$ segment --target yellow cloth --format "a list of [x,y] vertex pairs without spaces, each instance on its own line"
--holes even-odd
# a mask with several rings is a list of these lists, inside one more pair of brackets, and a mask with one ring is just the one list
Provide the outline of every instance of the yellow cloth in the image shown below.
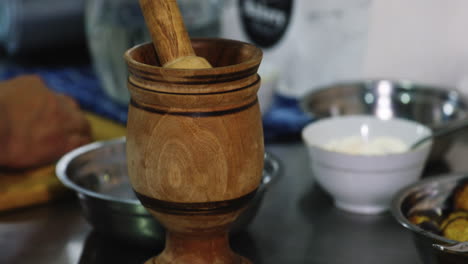
[[[55,173],[55,164],[25,171],[7,172],[0,171],[0,211],[2,211],[39,204],[45,203],[61,197],[68,192],[66,187],[61,184]],[[92,130],[93,140],[98,141],[121,137],[126,135],[126,128],[122,125],[90,113],[85,114],[90,123]]]

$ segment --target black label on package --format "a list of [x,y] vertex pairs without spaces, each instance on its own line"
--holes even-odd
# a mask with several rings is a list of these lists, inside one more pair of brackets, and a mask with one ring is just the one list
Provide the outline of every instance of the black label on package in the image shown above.
[[242,24],[245,31],[251,41],[260,46],[266,48],[274,46],[284,35],[291,20],[292,8],[292,4],[293,0],[239,0],[239,9],[240,11]]

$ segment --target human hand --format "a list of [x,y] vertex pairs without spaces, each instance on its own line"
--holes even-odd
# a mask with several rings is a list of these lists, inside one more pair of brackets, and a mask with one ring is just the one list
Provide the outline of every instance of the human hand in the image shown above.
[[38,76],[32,75],[27,75],[0,83],[0,166],[15,168],[24,168],[38,166],[54,162],[67,152],[91,141],[91,132],[89,124],[76,102],[70,97],[52,92]]

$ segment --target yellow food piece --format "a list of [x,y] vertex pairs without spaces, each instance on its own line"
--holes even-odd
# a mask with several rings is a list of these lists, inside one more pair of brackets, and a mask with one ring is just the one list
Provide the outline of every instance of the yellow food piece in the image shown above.
[[433,220],[429,217],[430,216],[419,214],[414,214],[409,217],[409,219],[413,224],[418,225],[419,225],[424,222],[429,222]]
[[463,217],[468,218],[468,211],[455,211],[451,213],[445,218],[444,218],[440,226],[441,226],[441,229],[445,229],[447,225],[451,221],[456,218]]
[[446,238],[457,241],[462,242],[468,241],[468,218],[463,217],[459,217],[454,219],[453,219],[449,222],[447,224],[444,230],[443,229],[443,234]]
[[468,183],[466,183],[456,189],[454,196],[454,208],[457,210],[468,210]]
[[[69,193],[66,187],[61,184],[55,173],[55,164],[49,164],[49,165],[33,169],[21,171],[0,171],[0,211],[40,204],[41,204],[63,197],[64,194]],[[90,123],[93,137],[95,141],[105,140],[125,136],[126,132],[125,126],[103,118],[90,113],[85,114]]]

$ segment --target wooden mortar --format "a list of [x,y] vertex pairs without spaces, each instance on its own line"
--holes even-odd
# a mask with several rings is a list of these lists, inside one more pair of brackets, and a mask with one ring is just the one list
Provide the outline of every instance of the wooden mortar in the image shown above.
[[251,263],[247,260],[233,253],[228,242],[228,229],[254,195],[262,178],[264,148],[261,116],[257,97],[260,81],[257,71],[262,58],[262,51],[255,46],[238,41],[219,39],[200,39],[191,42],[196,54],[207,59],[214,68],[200,69],[177,69],[161,67],[154,49],[150,43],[137,46],[127,51],[125,55],[130,74],[128,84],[131,95],[128,118],[127,147],[128,166],[131,183],[139,199],[167,230],[166,246],[162,254],[145,262],[161,264]]

